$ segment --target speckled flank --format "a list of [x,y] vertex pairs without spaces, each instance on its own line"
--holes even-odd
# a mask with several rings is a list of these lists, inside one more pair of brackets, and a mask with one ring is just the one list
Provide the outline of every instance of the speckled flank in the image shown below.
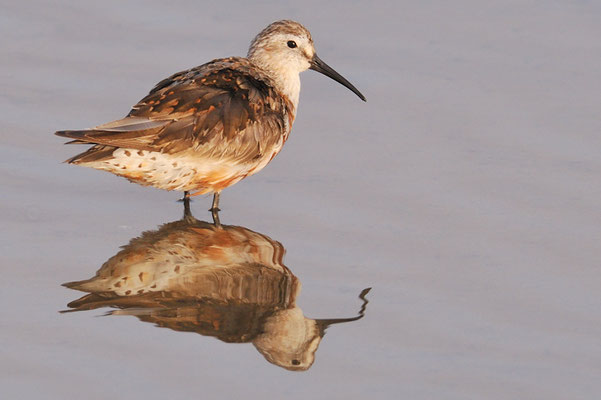
[[[198,288],[193,285],[211,285],[214,277],[229,271],[246,269],[253,274],[261,272],[272,271],[277,275],[294,277],[283,264],[284,249],[281,244],[266,236],[241,227],[228,226],[218,229],[212,225],[201,221],[183,220],[163,225],[158,231],[145,232],[140,238],[135,238],[118,253],[103,264],[94,277],[88,280],[66,283],[67,287],[93,293],[113,293],[120,296],[127,296],[169,290],[180,294],[189,291],[192,296]],[[236,296],[235,291],[226,296]]]
[[196,190],[219,191],[243,178],[249,174],[249,165],[228,163],[221,160],[207,160],[196,158],[192,155],[186,156],[173,155],[165,153],[128,149],[116,149],[113,153],[113,159],[100,161],[94,164],[94,168],[105,170],[126,178],[133,182],[147,186],[153,186],[161,189],[187,191]]

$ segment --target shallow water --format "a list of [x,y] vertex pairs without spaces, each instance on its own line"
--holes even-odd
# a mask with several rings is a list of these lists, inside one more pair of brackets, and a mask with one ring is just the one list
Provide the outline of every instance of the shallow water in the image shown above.
[[[359,398],[464,399],[468,398],[591,399],[601,394],[601,358],[600,175],[601,121],[599,117],[601,8],[596,2],[466,2],[380,2],[368,7],[360,3],[314,2],[292,5],[269,2],[260,5],[145,2],[1,2],[0,25],[0,143],[1,293],[4,308],[0,320],[0,387],[7,398],[133,397],[148,398],[228,397],[233,398]],[[60,313],[84,294],[60,285],[89,278],[133,239],[181,219],[183,211],[178,194],[140,187],[110,174],[59,163],[78,151],[51,134],[56,130],[90,127],[123,116],[156,82],[171,73],[226,55],[243,55],[250,40],[266,23],[285,17],[302,21],[312,32],[320,57],[354,83],[369,99],[365,104],[342,86],[311,71],[304,73],[299,113],[290,138],[281,154],[264,170],[223,192],[221,220],[224,226],[256,234],[257,248],[285,254],[280,262],[258,261],[278,283],[257,285],[253,274],[220,280],[201,298],[189,296],[190,282],[167,302],[144,293],[135,305],[109,301],[85,311]],[[288,371],[273,360],[302,360],[273,356],[287,334],[302,344],[317,337],[318,349],[300,352],[313,363],[305,371]],[[370,287],[363,318],[329,326],[322,339],[319,321],[361,316],[361,290]],[[190,204],[195,218],[210,222],[209,198],[197,198]],[[222,245],[236,258],[251,254]],[[144,259],[148,246],[134,253]],[[199,245],[191,253],[208,254]],[[265,332],[280,332],[266,341]]]

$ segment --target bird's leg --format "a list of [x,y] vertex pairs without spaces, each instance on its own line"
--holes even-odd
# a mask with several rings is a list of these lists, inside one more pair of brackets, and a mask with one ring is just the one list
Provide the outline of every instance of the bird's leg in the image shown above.
[[212,206],[210,210],[209,211],[211,212],[213,219],[214,225],[217,227],[221,227],[220,219],[219,218],[219,214],[218,214],[220,210],[219,207],[219,202],[220,194],[219,192],[215,192],[213,198]]
[[184,197],[183,197],[177,201],[184,201],[188,200],[189,202],[190,198],[190,192],[186,191],[184,193]]
[[221,228],[221,225],[219,217],[219,211],[218,209],[216,210],[210,210],[211,212],[214,224],[215,227],[220,228]]
[[208,211],[220,211],[219,206],[220,192],[215,192],[213,198],[212,206],[210,210]]
[[188,218],[192,217],[192,215],[190,207],[190,200],[189,196],[186,196],[187,192],[185,192],[185,196],[184,197],[181,201],[183,201],[184,205],[184,219],[188,219]]
[[190,197],[190,195],[188,191],[184,191],[184,195],[183,198],[182,198],[177,201],[182,202],[186,199],[189,199]]

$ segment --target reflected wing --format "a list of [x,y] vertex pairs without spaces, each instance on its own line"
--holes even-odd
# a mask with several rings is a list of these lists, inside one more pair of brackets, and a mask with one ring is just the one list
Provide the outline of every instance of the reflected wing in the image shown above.
[[262,151],[261,147],[276,143],[284,133],[292,115],[290,103],[276,92],[268,78],[256,70],[245,58],[231,58],[212,61],[208,64],[178,73],[158,83],[149,94],[134,106],[127,117],[87,130],[55,132],[57,135],[74,139],[71,143],[86,143],[170,153],[193,148],[197,151],[206,151],[223,156],[230,152],[241,153],[253,153]]

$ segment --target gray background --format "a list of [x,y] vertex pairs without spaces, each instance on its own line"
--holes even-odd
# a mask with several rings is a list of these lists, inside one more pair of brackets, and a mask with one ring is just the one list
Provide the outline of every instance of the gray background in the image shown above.
[[[100,1],[35,1],[0,1],[0,299],[0,386],[3,398],[228,398],[597,399],[601,395],[600,184],[601,3],[597,1],[481,1],[300,2]],[[287,250],[285,262],[304,284],[299,303],[306,315],[316,318],[353,316],[361,288],[373,286],[365,319],[329,328],[310,371],[296,374],[268,364],[250,344],[229,344],[198,335],[155,328],[132,317],[98,317],[103,311],[58,314],[78,293],[59,286],[62,282],[87,278],[134,236],[181,216],[178,194],[140,187],[103,172],[60,163],[78,150],[52,135],[55,130],[85,128],[122,117],[156,82],[172,73],[222,56],[245,55],[251,38],[268,23],[281,18],[297,19],[311,29],[320,57],[354,83],[369,99],[365,104],[344,87],[312,71],[303,73],[299,112],[288,144],[264,171],[224,191],[222,198],[222,223],[246,226],[283,243]],[[196,216],[207,220],[210,198],[198,198],[192,205]]]

